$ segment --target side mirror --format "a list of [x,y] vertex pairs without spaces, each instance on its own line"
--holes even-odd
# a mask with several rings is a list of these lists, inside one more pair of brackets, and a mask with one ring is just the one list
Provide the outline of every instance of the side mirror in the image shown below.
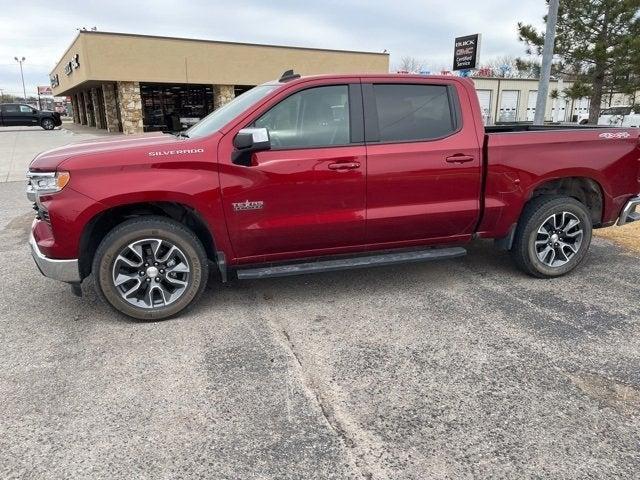
[[251,166],[251,153],[258,151],[269,150],[271,146],[268,129],[264,128],[244,128],[239,131],[235,137],[233,143],[236,150],[233,154],[232,162],[237,165]]
[[38,110],[34,109],[32,109],[32,113],[35,114],[39,113],[38,112]]

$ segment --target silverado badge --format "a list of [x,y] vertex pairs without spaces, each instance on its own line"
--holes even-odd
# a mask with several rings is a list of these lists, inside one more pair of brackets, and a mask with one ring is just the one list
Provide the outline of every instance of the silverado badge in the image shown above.
[[232,204],[234,211],[238,211],[255,210],[262,209],[264,205],[264,201],[251,201],[247,200],[243,202],[233,203]]

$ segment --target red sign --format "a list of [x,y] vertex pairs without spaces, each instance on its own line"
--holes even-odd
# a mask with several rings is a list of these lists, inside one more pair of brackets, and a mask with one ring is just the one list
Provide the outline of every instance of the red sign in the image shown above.
[[53,95],[52,88],[53,87],[47,86],[38,86],[37,89],[38,95]]

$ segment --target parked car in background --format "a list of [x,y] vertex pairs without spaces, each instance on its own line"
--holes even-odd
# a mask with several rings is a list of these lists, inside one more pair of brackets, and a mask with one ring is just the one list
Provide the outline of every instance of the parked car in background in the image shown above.
[[[605,126],[632,128],[636,128],[640,127],[640,105],[634,106],[620,106],[607,108],[602,110],[599,117],[598,125]],[[588,125],[589,113],[579,115],[578,122],[581,125]]]
[[161,319],[177,314],[203,293],[210,268],[218,268],[221,278],[252,279],[459,257],[467,252],[462,246],[476,238],[495,238],[498,247],[511,251],[516,265],[533,277],[552,278],[571,272],[587,256],[593,229],[640,220],[640,170],[639,129],[517,125],[483,126],[481,107],[471,80],[449,76],[371,75],[332,75],[303,78],[288,71],[280,80],[260,85],[239,96],[186,131],[173,135],[160,133],[85,142],[40,153],[29,166],[27,193],[36,211],[30,242],[35,261],[44,275],[73,284],[78,294],[80,282],[92,273],[100,296],[119,311],[139,319]]
[[601,111],[598,123],[598,125],[607,126],[628,127],[632,127],[636,128],[640,127],[640,106],[618,106],[605,109]]
[[39,126],[46,130],[51,130],[62,124],[60,113],[49,111],[39,110],[25,104],[14,103],[0,104],[0,126]]

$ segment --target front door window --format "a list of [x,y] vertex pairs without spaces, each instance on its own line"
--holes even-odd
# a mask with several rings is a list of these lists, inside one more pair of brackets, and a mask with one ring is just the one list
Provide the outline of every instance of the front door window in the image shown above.
[[273,148],[285,148],[318,147],[346,145],[350,143],[349,100],[348,86],[344,85],[312,88],[298,92],[288,97],[272,108],[255,122],[253,126],[268,129]]

